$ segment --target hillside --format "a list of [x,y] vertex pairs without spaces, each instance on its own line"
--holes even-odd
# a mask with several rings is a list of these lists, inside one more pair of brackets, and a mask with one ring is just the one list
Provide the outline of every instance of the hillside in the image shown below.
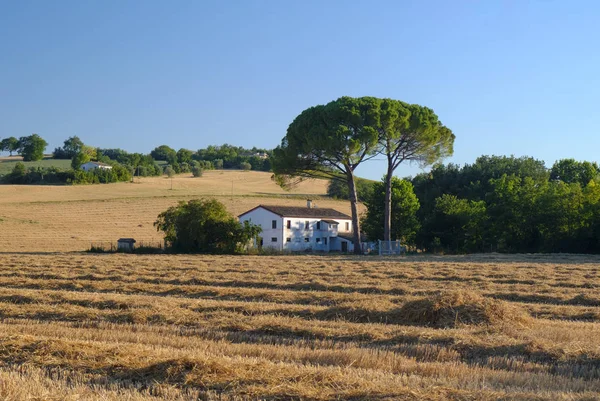
[[161,177],[136,178],[134,183],[123,183],[102,185],[62,186],[2,186],[2,195],[0,199],[0,252],[15,251],[25,252],[86,250],[93,243],[116,241],[120,237],[132,237],[144,242],[159,242],[162,238],[153,226],[157,215],[179,201],[206,196],[217,197],[235,216],[261,203],[287,205],[304,205],[307,197],[317,199],[317,206],[335,208],[343,212],[349,213],[349,203],[326,198],[327,180],[306,181],[290,192],[284,191],[271,181],[271,174],[264,172],[224,170],[207,171],[201,178],[193,178],[188,174],[176,176],[172,179]]
[[34,167],[38,167],[47,168],[54,167],[62,169],[67,169],[71,167],[71,160],[64,160],[52,159],[50,154],[43,159],[39,161],[26,162],[22,162],[22,157],[21,156],[5,157],[0,157],[0,176],[8,174],[12,171],[14,167],[17,162],[21,162],[25,165],[26,168]]

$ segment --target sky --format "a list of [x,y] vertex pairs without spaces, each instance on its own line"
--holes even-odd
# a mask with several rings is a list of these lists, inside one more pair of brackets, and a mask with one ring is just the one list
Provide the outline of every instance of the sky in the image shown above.
[[[430,107],[455,134],[454,155],[444,162],[471,163],[480,155],[531,156],[545,161],[548,167],[562,157],[599,162],[600,138],[596,122],[600,100],[600,26],[600,1],[560,1],[440,1],[278,0],[210,1],[96,0],[16,1],[0,0],[0,138],[38,133],[49,142],[49,151],[74,134],[90,145],[145,153],[162,144],[195,150],[213,144],[273,148],[279,144],[292,120],[306,108],[345,96],[373,96],[397,99]],[[385,173],[382,161],[374,161],[359,167],[357,174],[377,180]],[[402,177],[421,172],[417,166],[401,165],[396,174]]]

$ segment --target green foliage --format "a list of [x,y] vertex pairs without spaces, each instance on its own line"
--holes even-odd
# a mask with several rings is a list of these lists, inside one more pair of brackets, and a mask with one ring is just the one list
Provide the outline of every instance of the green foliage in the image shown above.
[[384,179],[386,192],[384,198],[384,240],[391,240],[391,201],[392,181],[395,170],[404,162],[418,162],[422,167],[432,164],[453,153],[454,134],[440,122],[437,115],[429,108],[390,99],[377,99],[378,104],[376,120],[379,137],[380,152],[386,156],[387,164],[386,174]]
[[223,204],[214,199],[202,199],[182,202],[160,214],[154,224],[158,230],[165,233],[165,241],[175,252],[192,253],[207,253],[228,254],[242,252],[244,248],[251,240],[256,238],[261,231],[261,227],[245,222],[241,224],[232,216],[228,213]]
[[203,170],[202,168],[198,166],[193,166],[191,170],[193,175],[193,177],[201,177],[203,174]]
[[223,169],[224,167],[224,161],[221,159],[215,159],[212,161],[212,165],[213,163],[215,169]]
[[2,177],[2,183],[17,185],[62,184],[66,183],[73,179],[73,170],[64,170],[54,167],[45,168],[37,166],[27,167],[25,163],[17,162],[14,167],[11,173]]
[[594,163],[578,162],[568,159],[557,162],[549,173],[541,161],[530,158],[482,156],[474,164],[460,167],[454,165],[436,166],[427,174],[420,174],[412,180],[418,198],[422,206],[417,214],[422,227],[417,237],[417,245],[423,249],[463,252],[499,251],[504,252],[569,252],[600,253],[600,187],[592,177],[596,168]]
[[84,146],[85,146],[82,140],[78,136],[73,136],[64,141],[63,147],[55,148],[52,156],[56,159],[73,159],[74,156],[81,152]]
[[46,141],[37,134],[33,134],[29,136],[19,138],[19,152],[23,157],[23,161],[37,161],[42,159],[44,155],[44,152],[48,144]]
[[240,169],[245,170],[251,170],[252,166],[249,162],[243,162],[241,163],[240,164]]
[[199,149],[193,156],[194,160],[201,161],[211,162],[213,168],[220,169],[239,169],[242,163],[249,163],[252,170],[263,171],[271,171],[271,166],[269,158],[271,153],[269,150],[257,148],[247,149],[227,144],[219,146],[211,145],[204,149]]
[[170,164],[177,163],[177,152],[173,149],[166,145],[161,145],[152,150],[150,154],[153,159],[156,160],[166,161],[170,163]]
[[139,153],[129,153],[120,149],[97,149],[97,153],[98,161],[108,163],[112,160],[131,168],[135,176],[159,176],[163,174],[163,168],[158,165],[152,157],[152,156]]
[[[403,244],[413,245],[415,242],[415,237],[420,225],[415,213],[419,208],[419,202],[414,192],[412,184],[408,181],[393,177],[392,182],[392,208],[391,210],[392,222],[391,240],[401,240]],[[371,184],[372,189],[365,199],[365,204],[367,208],[367,212],[362,221],[362,227],[368,238],[374,240],[379,239],[383,239],[384,231],[384,209],[385,187],[385,176],[383,181]]]
[[69,182],[73,184],[100,184],[122,182],[127,182],[131,180],[132,176],[130,171],[127,167],[116,164],[110,169],[94,169],[87,172],[80,170],[74,171],[74,178]]
[[[315,178],[329,177],[330,179],[343,180],[347,183],[352,215],[354,233],[354,248],[356,253],[360,253],[360,226],[356,204],[357,198],[354,175],[354,170],[363,162],[374,156],[377,150],[378,135],[377,126],[377,114],[378,100],[370,97],[357,98],[343,97],[324,105],[313,106],[305,110],[294,119],[280,145],[274,151],[271,162],[275,175],[280,177]],[[282,181],[290,182],[288,178]]]
[[71,166],[73,170],[77,170],[81,168],[82,165],[90,161],[90,158],[88,154],[81,152],[79,152],[74,155],[71,162]]
[[582,162],[575,161],[574,159],[563,159],[554,163],[551,169],[550,176],[551,180],[559,180],[566,183],[578,183],[584,186],[588,184],[591,181],[597,178],[600,173],[600,169],[596,162],[591,163],[586,161]]
[[[329,180],[327,191],[327,195],[336,199],[350,200],[348,189],[348,185],[343,181],[338,179],[336,180]],[[356,188],[358,201],[364,202],[369,198],[373,190],[374,181],[357,177],[356,178]]]
[[435,212],[434,218],[428,222],[426,228],[433,241],[437,238],[440,243],[447,245],[452,252],[478,252],[482,251],[483,241],[483,236],[485,232],[485,225],[488,217],[486,213],[486,205],[484,201],[475,201],[457,198],[456,196],[446,194],[436,199]]
[[181,164],[181,163],[185,163],[190,164],[192,161],[193,152],[189,150],[182,148],[177,151],[176,157],[177,155],[177,162]]
[[13,137],[9,137],[0,141],[0,151],[8,151],[11,157],[15,151],[19,150],[19,141],[17,138]]
[[173,177],[176,173],[175,169],[171,166],[166,166],[164,170],[164,174],[166,174],[169,178]]

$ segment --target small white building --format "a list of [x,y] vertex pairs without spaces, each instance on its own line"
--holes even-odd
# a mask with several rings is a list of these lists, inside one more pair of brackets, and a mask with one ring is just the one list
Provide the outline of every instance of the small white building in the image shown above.
[[86,172],[97,169],[101,169],[108,170],[112,169],[112,166],[109,165],[104,163],[94,161],[90,161],[85,163],[81,165],[81,169]]
[[320,208],[314,207],[310,199],[305,207],[260,205],[238,216],[241,222],[248,221],[262,228],[259,246],[272,248],[281,251],[315,251],[328,252],[332,251],[347,252],[353,252],[352,231],[352,221],[350,216],[330,208]]

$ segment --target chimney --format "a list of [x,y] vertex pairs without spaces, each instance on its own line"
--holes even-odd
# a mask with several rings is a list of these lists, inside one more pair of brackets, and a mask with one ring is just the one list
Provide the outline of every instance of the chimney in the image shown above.
[[307,202],[307,208],[309,208],[309,209],[313,207],[312,202],[312,200],[308,199]]

